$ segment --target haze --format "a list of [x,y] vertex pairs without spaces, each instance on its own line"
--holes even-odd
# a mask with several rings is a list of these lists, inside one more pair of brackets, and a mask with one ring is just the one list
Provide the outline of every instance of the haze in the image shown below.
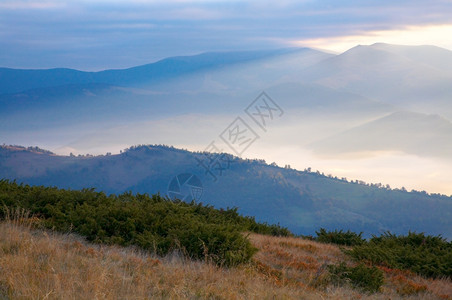
[[[70,68],[87,71],[120,69],[149,64],[165,58],[215,52],[213,56],[187,57],[177,61],[192,68],[162,77],[156,65],[156,81],[136,77],[140,73],[90,73],[65,81],[66,75],[47,73],[45,83],[32,82],[28,73],[16,73],[14,82],[5,83],[14,70],[2,68],[0,77],[3,82],[0,98],[0,142],[7,144],[34,145],[62,154],[94,154],[115,153],[134,144],[165,144],[190,150],[203,150],[215,139],[225,152],[237,154],[217,138],[238,115],[252,125],[244,110],[263,90],[285,111],[282,116],[273,120],[264,131],[254,127],[260,138],[243,153],[242,157],[257,158],[302,170],[308,167],[335,176],[437,193],[452,194],[452,38],[452,1],[371,1],[364,4],[360,1],[110,1],[7,1],[0,2],[0,67],[18,69]],[[64,81],[50,84],[52,76]],[[84,75],[98,77],[80,81]]]

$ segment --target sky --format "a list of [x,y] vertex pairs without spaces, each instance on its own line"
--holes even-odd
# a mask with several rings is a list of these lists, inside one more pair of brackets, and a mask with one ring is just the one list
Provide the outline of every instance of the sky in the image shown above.
[[358,44],[370,44],[376,42],[413,45],[427,44],[440,46],[452,50],[452,0],[421,1],[417,0],[371,1],[354,0],[338,1],[280,0],[276,1],[254,0],[250,1],[222,0],[167,0],[163,1],[149,0],[0,0],[0,67],[25,68],[43,68],[66,67],[92,71],[113,68],[124,68],[153,62],[162,58],[179,55],[188,55],[211,51],[247,50],[293,47],[311,47],[341,52]]

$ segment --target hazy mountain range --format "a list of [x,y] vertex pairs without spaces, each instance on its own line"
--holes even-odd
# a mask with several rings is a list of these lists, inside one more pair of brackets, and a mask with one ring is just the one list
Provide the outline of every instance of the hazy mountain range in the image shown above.
[[[203,150],[215,139],[223,151],[235,153],[217,138],[238,115],[254,130],[260,138],[243,153],[243,157],[261,158],[302,170],[309,166],[334,175],[373,182],[389,183],[394,186],[452,194],[452,138],[452,51],[432,46],[401,46],[385,44],[375,44],[368,46],[357,46],[341,54],[334,54],[306,48],[278,49],[280,50],[205,53],[194,56],[168,58],[151,64],[120,70],[89,72],[67,69],[31,70],[0,68],[0,142],[6,144],[37,145],[60,154],[92,154],[119,153],[120,149],[139,144],[165,144],[192,150]],[[266,92],[284,112],[280,118],[271,121],[264,132],[243,112],[262,91]],[[135,185],[120,185],[118,191]]]
[[[160,146],[142,146],[132,148],[118,155],[87,157],[58,156],[38,149],[27,149],[16,147],[0,147],[0,178],[16,179],[20,182],[37,185],[57,186],[64,188],[79,189],[92,187],[110,193],[129,191],[144,193],[160,193],[164,195],[175,191],[174,179],[177,175],[180,182],[180,194],[189,197],[184,200],[191,201],[192,194],[203,202],[219,207],[238,207],[241,213],[256,216],[257,220],[284,225],[296,233],[311,234],[322,226],[331,229],[351,229],[357,231],[364,231],[366,235],[381,233],[386,230],[398,233],[406,233],[410,230],[442,235],[448,238],[452,238],[452,198],[438,195],[429,195],[424,192],[409,192],[402,190],[392,190],[379,184],[370,186],[360,182],[351,182],[309,170],[301,171],[269,165],[259,160],[244,160],[228,155],[221,156],[223,169],[211,168],[210,173],[198,163],[207,159],[206,153],[195,153],[178,149]],[[193,193],[183,189],[190,188],[190,185],[203,188]],[[198,177],[199,181],[188,180],[192,174]]]
[[[7,143],[29,144],[33,142],[54,149],[68,145],[76,152],[96,151],[97,145],[91,145],[93,149],[78,144],[89,134],[96,132],[101,137],[107,128],[158,120],[164,123],[170,118],[193,114],[208,118],[214,116],[239,114],[263,89],[286,110],[288,118],[299,119],[306,112],[323,116],[330,114],[343,114],[341,125],[335,120],[333,128],[347,131],[355,127],[365,130],[367,121],[383,130],[390,120],[389,114],[400,111],[405,111],[425,114],[424,119],[428,128],[416,137],[421,142],[436,142],[437,138],[448,143],[450,131],[445,124],[441,132],[430,132],[437,125],[428,114],[437,114],[446,121],[452,117],[452,52],[434,46],[399,46],[384,44],[375,44],[370,46],[358,46],[338,55],[305,48],[262,51],[206,53],[194,56],[169,58],[147,65],[121,70],[107,70],[99,72],[85,72],[67,69],[34,70],[0,69],[0,132]],[[397,132],[383,148],[389,150],[400,149],[398,135],[409,134],[413,132]],[[338,132],[312,132],[319,142]],[[56,127],[58,136],[63,131],[66,138],[55,140],[45,134]],[[431,150],[425,149],[421,151],[424,155],[439,156],[436,148],[445,146],[437,144]],[[119,151],[120,140],[129,137],[130,133],[116,137],[114,151]],[[403,127],[410,127],[410,117],[400,123],[406,122]],[[362,147],[354,148],[349,144],[350,151],[360,151]],[[148,135],[148,143],[153,138],[159,139],[157,135]],[[195,144],[205,142],[194,136]],[[89,128],[81,128],[82,121]],[[176,136],[172,144],[178,144]],[[24,139],[33,136],[33,141]]]

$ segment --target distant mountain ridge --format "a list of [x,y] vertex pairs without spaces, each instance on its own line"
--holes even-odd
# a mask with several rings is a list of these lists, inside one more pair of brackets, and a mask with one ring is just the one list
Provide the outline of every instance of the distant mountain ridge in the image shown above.
[[282,224],[296,233],[311,234],[320,227],[358,231],[364,231],[367,236],[389,230],[396,233],[405,233],[409,230],[441,235],[452,239],[452,198],[439,195],[429,195],[424,192],[409,192],[402,190],[392,190],[380,184],[367,185],[357,182],[351,182],[308,170],[301,171],[269,165],[259,160],[244,160],[228,155],[224,156],[230,161],[230,167],[217,176],[216,181],[200,167],[198,161],[205,158],[203,153],[196,153],[165,146],[145,146],[133,147],[119,155],[70,157],[55,155],[42,150],[2,146],[0,150],[0,177],[30,184],[76,189],[91,187],[110,193],[129,191],[143,193],[167,193],[170,181],[177,175],[185,173],[194,174],[201,179],[203,187],[202,202],[219,207],[238,207],[240,212],[246,215],[256,216],[256,220]]
[[451,159],[452,147],[452,122],[436,114],[425,114],[403,111],[393,113],[373,121],[361,125],[338,134],[316,142],[309,146],[320,154],[337,155],[356,152],[362,152],[383,151],[388,149],[423,156],[439,157],[445,159]]
[[[452,96],[450,88],[452,80],[452,69],[441,67],[440,61],[444,61],[444,67],[452,63],[452,51],[434,47],[427,47],[428,53],[424,53],[426,46],[419,46],[411,48],[386,44],[375,44],[368,46],[356,46],[336,56],[329,58],[311,66],[303,72],[302,76],[305,80],[325,85],[334,88],[343,89],[393,104],[399,104],[410,105],[418,101],[436,101],[448,99]],[[439,50],[441,55],[437,57]],[[423,57],[422,53],[427,54]]]
[[[307,164],[352,178],[373,178],[399,186],[421,187],[428,190],[449,193],[452,180],[451,142],[452,132],[452,80],[452,51],[431,46],[406,46],[381,44],[361,45],[337,55],[306,48],[261,51],[206,53],[194,56],[169,58],[152,64],[121,70],[108,70],[100,72],[83,72],[65,69],[47,70],[0,70],[0,143],[26,145],[39,145],[60,154],[79,153],[117,153],[129,145],[153,142],[191,149],[203,149],[238,116],[248,118],[244,111],[263,90],[285,111],[283,117],[272,123],[264,136],[263,130],[256,132],[261,137],[246,156],[261,157],[284,164],[290,163],[302,167]],[[144,189],[146,178],[143,183],[118,183],[121,188]],[[251,125],[255,122],[249,118],[244,120]]]
[[11,93],[15,93],[37,88],[48,87],[54,87],[64,85],[97,83],[115,85],[122,85],[135,84],[143,82],[156,80],[156,81],[178,76],[194,71],[212,68],[218,68],[222,66],[253,61],[265,58],[301,51],[305,51],[308,49],[291,48],[286,49],[253,51],[227,52],[209,52],[192,56],[183,56],[166,58],[150,64],[124,69],[114,69],[95,72],[88,72],[65,68],[47,69],[20,69],[0,68],[0,94]]

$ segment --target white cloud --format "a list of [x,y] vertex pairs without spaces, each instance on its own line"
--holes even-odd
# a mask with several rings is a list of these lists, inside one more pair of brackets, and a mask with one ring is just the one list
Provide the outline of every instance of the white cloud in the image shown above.
[[59,8],[63,7],[67,4],[63,1],[11,1],[5,0],[7,1],[0,2],[0,8],[3,9],[13,10],[28,9],[39,9],[43,10]]
[[289,42],[289,44],[300,46],[304,46],[316,48],[322,48],[338,52],[342,52],[355,46],[361,44],[371,44],[381,42],[393,44],[412,45],[434,45],[452,50],[452,39],[447,37],[452,37],[452,24],[445,24],[443,25],[406,26],[404,29],[399,29],[372,31],[364,32],[359,34],[311,39],[303,39],[296,41]]
[[[386,2],[348,0],[344,1],[285,0],[281,1],[251,0],[247,1],[225,0],[169,0],[165,1],[149,0],[0,0],[0,49],[9,49],[0,54],[0,66],[35,68],[66,67],[94,70],[148,63],[165,57],[210,51],[263,49],[284,47],[288,44],[344,50],[358,44],[381,42],[404,44],[433,44],[451,49],[450,30],[439,30],[437,24],[430,30],[418,30],[416,26],[421,27],[427,24],[447,22],[451,19],[452,5],[451,1],[439,1],[401,0]],[[84,45],[80,46],[81,42],[68,44],[67,40],[82,41]],[[27,48],[24,44],[34,45]]]

